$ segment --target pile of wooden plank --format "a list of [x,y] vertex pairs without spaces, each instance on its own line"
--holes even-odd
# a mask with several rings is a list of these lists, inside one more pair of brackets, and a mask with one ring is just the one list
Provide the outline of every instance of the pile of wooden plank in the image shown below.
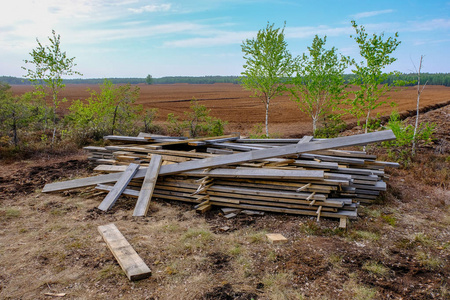
[[189,139],[182,137],[173,137],[142,134],[136,137],[106,136],[114,145],[103,147],[85,147],[90,159],[97,163],[96,171],[107,174],[86,178],[48,184],[44,187],[43,192],[50,192],[91,186],[108,193],[98,209],[109,210],[122,194],[138,198],[133,216],[145,216],[149,207],[151,197],[155,198],[195,203],[198,212],[204,212],[214,206],[260,211],[266,211],[343,219],[356,218],[359,203],[369,203],[375,200],[381,191],[386,190],[386,181],[388,177],[383,170],[387,167],[398,167],[396,163],[377,161],[375,156],[362,151],[336,150],[352,146],[363,145],[395,139],[395,135],[390,130],[332,139],[316,139],[306,136],[301,139],[240,139],[238,134],[209,138]]

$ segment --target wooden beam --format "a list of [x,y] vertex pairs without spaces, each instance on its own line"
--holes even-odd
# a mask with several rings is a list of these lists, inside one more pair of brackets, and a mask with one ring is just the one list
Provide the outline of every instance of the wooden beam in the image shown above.
[[126,171],[122,173],[117,173],[121,175],[111,191],[108,194],[99,206],[98,208],[101,210],[106,211],[110,209],[114,204],[125,189],[137,171],[140,165],[136,164],[130,164],[126,170]]
[[[308,143],[297,144],[253,151],[206,158],[200,160],[183,162],[181,163],[161,166],[160,175],[167,175],[211,167],[215,167],[232,164],[236,164],[250,161],[261,160],[268,158],[285,156],[300,153],[310,152],[320,150],[336,148],[359,145],[365,145],[369,143],[386,141],[395,139],[394,133],[390,130],[343,137],[326,140],[313,141]],[[48,184],[44,186],[43,192],[59,191],[68,189],[88,186],[115,181],[121,176],[121,173],[102,175],[95,177],[79,179],[63,182]],[[137,172],[136,177],[141,178],[145,176],[146,169],[142,169]]]
[[147,213],[149,208],[150,202],[153,192],[158,176],[159,171],[162,163],[162,156],[154,154],[152,157],[144,179],[134,211],[132,215],[136,217],[145,216]]
[[98,226],[98,230],[104,240],[128,278],[128,279],[133,281],[142,279],[147,278],[151,275],[151,271],[142,259],[133,248],[113,223],[101,226]]

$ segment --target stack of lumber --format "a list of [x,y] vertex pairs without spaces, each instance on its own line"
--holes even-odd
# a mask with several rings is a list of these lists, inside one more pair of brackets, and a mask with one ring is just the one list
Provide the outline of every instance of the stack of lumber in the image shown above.
[[89,158],[97,163],[96,171],[106,174],[63,182],[52,183],[45,186],[43,192],[49,192],[91,186],[108,193],[98,209],[109,210],[122,194],[138,198],[133,216],[142,216],[146,214],[152,197],[156,198],[195,203],[198,211],[203,212],[214,206],[253,210],[345,219],[357,217],[357,209],[360,202],[367,203],[374,201],[381,191],[386,190],[386,181],[388,177],[383,170],[387,167],[398,167],[395,163],[377,161],[375,156],[362,151],[337,150],[335,149],[396,139],[391,130],[333,139],[315,139],[306,136],[301,139],[240,139],[239,134],[210,138],[188,139],[181,137],[158,136],[141,133],[138,137],[110,136],[104,137],[116,145],[101,147],[84,147],[89,153]]

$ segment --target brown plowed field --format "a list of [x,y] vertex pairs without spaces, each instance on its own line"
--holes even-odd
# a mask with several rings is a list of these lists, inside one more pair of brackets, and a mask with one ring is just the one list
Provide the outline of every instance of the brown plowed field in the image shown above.
[[[182,116],[184,111],[189,109],[191,99],[195,98],[210,109],[212,115],[228,122],[227,131],[232,132],[240,132],[247,135],[257,123],[264,123],[265,111],[263,103],[257,98],[251,98],[251,92],[244,90],[240,85],[232,84],[181,84],[159,85],[149,85],[141,84],[140,89],[140,97],[137,104],[141,104],[146,108],[159,108],[158,122],[165,121],[168,113],[173,113]],[[311,129],[311,121],[305,114],[301,113],[294,102],[290,100],[288,96],[284,95],[273,100],[270,106],[269,129],[272,134],[288,137],[308,133]],[[400,112],[416,109],[417,87],[402,87],[390,92],[384,97],[389,102],[394,101],[398,105],[396,109]],[[427,86],[421,95],[420,108],[427,106],[450,101],[450,87],[438,86]],[[70,100],[61,107],[66,109],[72,100],[88,98],[89,94],[88,89],[98,90],[98,85],[68,85],[65,90],[61,92],[61,96]],[[32,90],[32,86],[12,86],[13,93],[21,93]],[[379,112],[383,115],[389,115],[392,109],[386,104],[375,111],[374,116]],[[347,116],[346,121],[351,122],[351,118]]]

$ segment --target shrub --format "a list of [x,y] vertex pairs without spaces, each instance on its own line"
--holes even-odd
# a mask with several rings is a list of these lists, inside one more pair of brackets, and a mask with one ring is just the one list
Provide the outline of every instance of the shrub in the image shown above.
[[227,123],[218,118],[214,118],[209,115],[210,111],[204,105],[200,105],[194,97],[191,102],[190,111],[184,112],[185,120],[181,121],[178,117],[172,113],[169,113],[167,119],[167,129],[170,134],[180,135],[184,135],[185,131],[189,131],[189,136],[192,138],[200,136],[218,136],[223,135],[225,126]]
[[346,126],[346,123],[342,120],[340,115],[336,114],[329,114],[324,117],[323,123],[322,121],[322,126],[317,129],[314,134],[314,137],[319,138],[333,138],[338,136],[338,134],[345,130]]
[[[392,112],[387,128],[392,130],[396,137],[396,140],[392,141],[383,142],[382,145],[387,148],[388,154],[391,159],[396,159],[405,163],[409,161],[413,155],[411,147],[414,140],[414,127],[411,125],[406,125],[404,121],[400,120],[398,112],[394,111]],[[417,131],[415,139],[416,143],[421,142],[424,144],[428,144],[432,142],[433,133],[436,125],[428,123],[421,123],[417,129]]]

